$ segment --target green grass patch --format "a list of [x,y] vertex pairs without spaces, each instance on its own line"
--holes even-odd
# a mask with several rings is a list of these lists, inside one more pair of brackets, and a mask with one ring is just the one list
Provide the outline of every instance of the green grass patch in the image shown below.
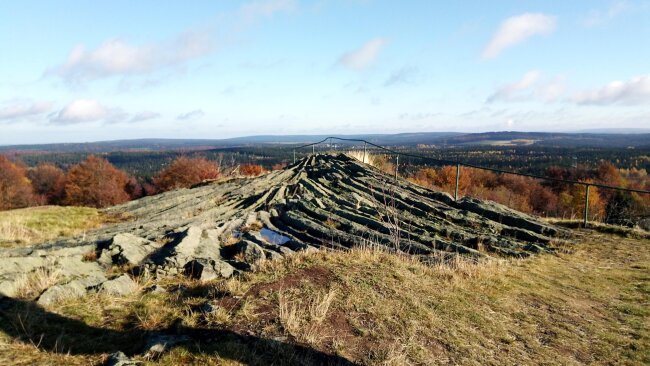
[[107,220],[96,208],[78,207],[42,206],[0,212],[0,247],[15,247],[35,244],[54,239],[78,235],[86,231],[97,227]]

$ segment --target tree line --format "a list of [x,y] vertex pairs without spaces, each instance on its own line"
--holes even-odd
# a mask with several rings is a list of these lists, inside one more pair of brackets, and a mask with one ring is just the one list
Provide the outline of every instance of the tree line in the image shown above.
[[[13,161],[0,154],[0,210],[4,210],[42,205],[58,205],[85,206],[101,208],[123,203],[130,200],[171,190],[190,187],[202,182],[218,179],[223,173],[219,163],[202,157],[194,157],[180,156],[158,172],[152,179],[139,179],[116,167],[104,158],[92,155],[65,170],[51,163],[41,163],[34,167],[29,167],[18,161]],[[261,166],[254,164],[243,164],[227,173],[245,176],[254,176],[262,174],[264,170]]]
[[[465,167],[461,167],[459,178],[459,194],[497,202],[520,211],[537,215],[570,219],[582,218],[584,212],[586,191],[584,186],[509,174],[499,174],[489,171]],[[589,220],[615,224],[634,225],[640,220],[650,217],[650,195],[591,187],[589,193]],[[575,168],[555,167],[548,168],[544,175],[553,178],[645,190],[650,190],[650,179],[645,169],[619,169],[609,162],[602,162],[596,167],[579,166]],[[453,194],[456,183],[456,166],[444,166],[439,168],[421,167],[406,176],[408,180],[423,186]],[[388,171],[394,171],[394,166],[387,166]]]

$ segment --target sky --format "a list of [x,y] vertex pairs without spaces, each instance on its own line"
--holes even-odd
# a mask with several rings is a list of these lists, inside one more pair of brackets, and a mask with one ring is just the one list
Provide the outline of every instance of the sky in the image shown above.
[[462,132],[507,131],[571,131],[606,128],[650,128],[650,0],[573,1],[387,1],[373,0],[125,1],[50,1],[8,0],[0,2],[0,144],[76,142],[142,138],[221,138],[266,134],[345,134],[451,131]]

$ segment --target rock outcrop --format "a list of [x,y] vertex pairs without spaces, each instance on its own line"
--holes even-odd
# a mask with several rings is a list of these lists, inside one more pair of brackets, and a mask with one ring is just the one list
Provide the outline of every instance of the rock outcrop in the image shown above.
[[[261,261],[280,259],[295,252],[323,247],[345,249],[360,245],[381,245],[415,255],[426,263],[458,254],[478,259],[496,256],[523,256],[546,251],[551,238],[564,235],[564,230],[496,203],[464,198],[456,202],[446,193],[435,192],[385,174],[345,155],[320,154],[306,158],[284,169],[251,179],[238,179],[169,192],[141,199],[107,209],[108,213],[118,213],[131,219],[87,233],[83,238],[75,238],[23,249],[0,249],[0,293],[13,297],[26,276],[41,268],[59,272],[60,282],[41,293],[38,301],[44,305],[65,296],[79,295],[89,291],[104,291],[116,294],[127,294],[136,287],[131,277],[144,275],[153,276],[184,275],[203,280],[226,278],[241,271],[254,270]],[[111,279],[106,273],[120,273],[124,273]]]

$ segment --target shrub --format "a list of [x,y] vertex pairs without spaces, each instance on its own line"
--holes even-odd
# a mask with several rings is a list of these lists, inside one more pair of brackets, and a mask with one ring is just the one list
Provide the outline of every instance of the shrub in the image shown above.
[[153,180],[158,192],[162,192],[182,188],[188,188],[195,184],[199,183],[205,180],[218,178],[220,174],[220,167],[216,163],[203,158],[198,158],[180,157],[175,160],[167,167],[160,172]]
[[239,171],[241,175],[248,176],[257,176],[263,173],[264,170],[262,166],[254,164],[243,164],[242,166],[241,164]]

